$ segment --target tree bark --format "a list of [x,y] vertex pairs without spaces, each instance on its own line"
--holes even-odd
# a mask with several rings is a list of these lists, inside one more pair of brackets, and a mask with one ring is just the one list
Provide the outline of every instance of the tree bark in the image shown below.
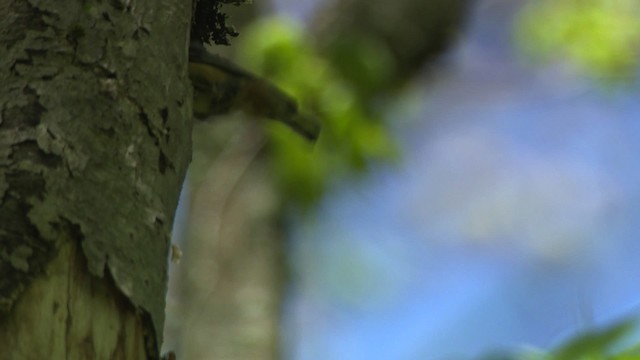
[[191,3],[177,0],[153,1],[149,0],[93,2],[30,0],[0,0],[0,196],[0,335],[1,359],[157,359],[162,338],[167,255],[172,221],[180,189],[191,154],[191,90],[186,71],[188,37]]

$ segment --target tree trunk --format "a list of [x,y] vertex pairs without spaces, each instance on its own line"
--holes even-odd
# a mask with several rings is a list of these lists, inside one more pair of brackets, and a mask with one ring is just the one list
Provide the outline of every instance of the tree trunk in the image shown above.
[[261,130],[261,124],[255,120],[243,121],[236,116],[223,120],[218,118],[214,124],[198,126],[194,138],[194,166],[190,176],[193,184],[189,207],[191,214],[187,228],[188,239],[184,247],[184,262],[177,266],[182,272],[182,280],[176,285],[181,309],[175,318],[181,328],[178,357],[185,360],[208,359],[243,360],[278,359],[279,341],[278,337],[283,277],[283,239],[278,222],[280,201],[274,191],[273,179],[269,175],[268,166],[264,160],[264,135]]
[[[283,294],[284,270],[284,237],[281,233],[279,206],[281,202],[277,195],[265,156],[265,137],[260,120],[233,115],[214,119],[204,124],[196,124],[194,134],[194,156],[189,178],[189,194],[185,194],[189,215],[185,225],[185,242],[180,244],[184,253],[183,259],[173,270],[168,299],[166,335],[168,339],[166,348],[175,350],[179,360],[263,360],[280,358],[279,328]],[[244,25],[256,19],[265,1],[257,1],[251,6],[228,6],[223,8],[242,36]],[[232,58],[234,47],[217,46],[213,51]]]
[[170,230],[179,192],[191,153],[191,88],[186,73],[188,33],[191,3],[177,0],[154,0],[93,2],[30,0],[0,0],[0,207],[0,359],[157,359],[162,337],[167,256]]
[[[214,127],[196,131],[194,163],[191,175],[193,193],[190,197],[190,210],[184,260],[179,266],[181,280],[175,284],[175,320],[169,329],[176,336],[179,359],[187,360],[275,360],[281,358],[279,330],[286,277],[285,232],[281,225],[286,222],[281,211],[282,202],[265,158],[270,155],[259,145],[264,141],[257,120],[244,122],[216,120]],[[335,0],[336,5],[321,13],[311,36],[317,40],[318,48],[342,68],[334,51],[345,44],[336,41],[348,35],[349,40],[373,41],[387,47],[393,58],[396,71],[391,87],[415,75],[450,43],[461,26],[468,0]],[[389,89],[372,89],[382,92]],[[198,174],[203,168],[206,174]]]

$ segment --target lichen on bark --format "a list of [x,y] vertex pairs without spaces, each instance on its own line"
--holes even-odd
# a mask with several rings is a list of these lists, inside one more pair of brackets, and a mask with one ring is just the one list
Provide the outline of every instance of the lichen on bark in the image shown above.
[[0,5],[3,15],[0,21],[0,80],[3,85],[0,89],[0,225],[0,310],[8,311],[27,285],[43,271],[60,246],[59,239],[71,238],[81,244],[90,273],[101,279],[109,272],[118,288],[140,311],[151,319],[155,342],[161,343],[166,283],[166,264],[173,214],[191,153],[191,90],[186,71],[190,5],[178,0],[92,2],[29,0],[5,0]]

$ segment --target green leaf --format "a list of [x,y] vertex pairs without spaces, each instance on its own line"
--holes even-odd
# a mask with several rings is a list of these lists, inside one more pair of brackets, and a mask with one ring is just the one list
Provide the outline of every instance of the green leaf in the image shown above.
[[556,350],[552,355],[551,360],[572,360],[611,359],[609,355],[615,346],[620,345],[621,341],[634,329],[635,321],[632,319],[620,322],[604,329],[588,331],[571,340]]

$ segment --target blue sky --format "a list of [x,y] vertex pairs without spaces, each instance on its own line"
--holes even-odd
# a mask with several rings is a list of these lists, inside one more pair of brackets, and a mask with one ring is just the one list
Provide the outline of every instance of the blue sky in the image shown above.
[[636,240],[640,218],[639,198],[640,110],[637,103],[638,87],[603,90],[562,62],[544,67],[528,66],[505,36],[513,9],[501,10],[495,1],[479,6],[467,34],[447,58],[447,66],[434,71],[438,74],[418,81],[388,114],[406,154],[399,165],[379,165],[366,180],[344,181],[324,203],[317,218],[298,227],[291,246],[297,277],[290,296],[285,321],[290,359],[303,360],[469,359],[496,348],[525,346],[550,347],[581,328],[608,322],[639,311],[640,242]]

